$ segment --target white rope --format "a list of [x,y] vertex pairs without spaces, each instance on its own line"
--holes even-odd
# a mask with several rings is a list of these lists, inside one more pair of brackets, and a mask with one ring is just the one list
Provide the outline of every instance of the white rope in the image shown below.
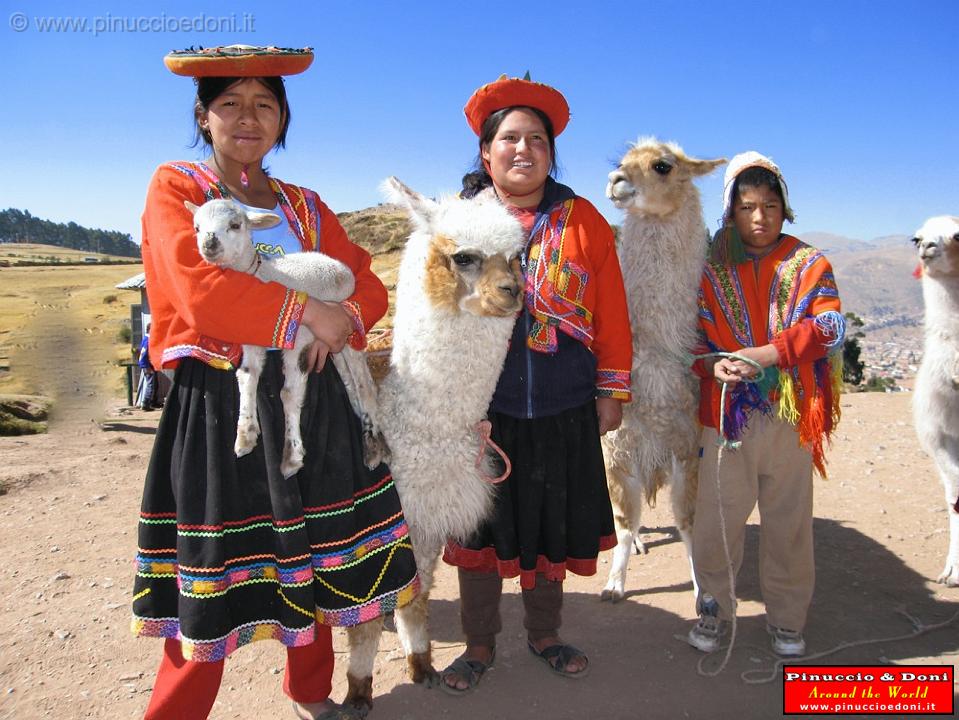
[[[715,671],[704,671],[703,664],[710,656],[702,657],[697,665],[697,671],[701,676],[716,677],[723,671],[728,663],[735,644],[738,626],[736,608],[737,608],[735,574],[728,543],[725,517],[722,504],[721,471],[723,457],[726,450],[736,450],[741,446],[741,442],[731,442],[725,438],[725,404],[729,385],[723,381],[722,386],[720,409],[719,437],[717,441],[719,448],[717,456],[716,477],[717,498],[721,533],[726,562],[730,590],[729,595],[732,611],[730,643],[727,647],[723,661]],[[764,375],[764,370],[757,362],[735,353],[716,352],[698,355],[694,355],[692,359],[702,359],[710,357],[729,357],[746,363],[758,370],[758,375],[751,381],[759,381]]]

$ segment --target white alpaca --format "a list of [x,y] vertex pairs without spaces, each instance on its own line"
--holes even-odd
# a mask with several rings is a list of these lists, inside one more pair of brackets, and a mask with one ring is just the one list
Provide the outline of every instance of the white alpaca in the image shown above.
[[[383,186],[392,200],[405,206],[414,224],[399,270],[390,370],[380,389],[380,409],[384,433],[392,452],[391,469],[409,528],[422,589],[416,600],[395,612],[397,628],[413,680],[432,687],[439,679],[432,665],[427,620],[427,602],[437,560],[448,538],[464,539],[474,531],[491,510],[491,478],[497,474],[476,427],[484,419],[503,364],[515,318],[523,302],[523,282],[518,258],[526,239],[520,225],[497,200],[448,198],[438,203],[424,198],[391,177]],[[363,712],[372,707],[372,671],[382,624],[375,621],[349,629],[350,655],[347,702]]]
[[697,483],[699,426],[696,418],[697,391],[688,356],[697,342],[697,294],[705,260],[708,235],[702,216],[700,196],[692,181],[725,163],[724,159],[700,160],[687,157],[680,147],[645,137],[626,153],[617,169],[610,173],[606,193],[616,206],[626,211],[617,245],[631,317],[633,345],[632,402],[625,405],[621,428],[602,437],[608,482],[619,539],[602,599],[616,602],[623,599],[628,562],[635,543],[636,552],[646,552],[639,536],[642,503],[654,503],[658,489],[669,483],[675,521],[691,559],[691,531]]
[[924,355],[917,377],[914,399],[914,420],[920,444],[935,462],[944,488],[950,527],[950,541],[945,566],[937,581],[950,586],[959,586],[959,217],[939,216],[928,219],[914,238],[922,268],[922,278],[925,309],[925,332]]
[[[224,268],[252,274],[263,282],[276,282],[320,300],[341,301],[349,297],[354,289],[354,275],[344,263],[319,252],[291,253],[263,263],[252,242],[252,229],[273,227],[282,221],[276,214],[247,212],[229,199],[214,199],[199,207],[186,200],[185,204],[193,214],[199,252],[206,261]],[[285,477],[292,477],[303,465],[304,451],[300,428],[300,419],[308,374],[303,364],[302,353],[315,337],[304,324],[298,330],[293,350],[283,350],[284,386],[281,392],[285,422],[285,445],[280,469]],[[377,427],[376,412],[376,389],[363,354],[348,347],[331,357],[347,389],[353,408],[363,425],[364,439],[364,462],[373,468],[386,458],[386,449]],[[239,412],[235,450],[237,458],[247,454],[255,447],[260,431],[256,407],[256,394],[267,351],[262,347],[244,344],[242,364],[236,369],[239,392]]]

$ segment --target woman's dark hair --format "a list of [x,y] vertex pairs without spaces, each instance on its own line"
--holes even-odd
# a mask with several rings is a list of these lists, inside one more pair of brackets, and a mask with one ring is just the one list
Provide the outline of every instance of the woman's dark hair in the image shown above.
[[774,192],[785,210],[785,201],[777,175],[766,168],[758,166],[754,166],[746,169],[737,176],[734,183],[732,198],[733,205],[739,201],[741,190],[747,188],[757,188],[764,187]]
[[463,177],[461,197],[469,199],[493,184],[492,180],[484,164],[482,157],[483,148],[491,143],[504,119],[514,110],[521,109],[533,112],[542,122],[548,137],[550,152],[550,161],[549,175],[554,176],[557,171],[557,158],[555,144],[555,136],[552,122],[544,112],[536,108],[525,106],[511,106],[496,111],[490,114],[483,123],[479,139],[479,152],[474,162],[472,170]]
[[[201,77],[195,79],[197,90],[193,108],[195,128],[195,137],[191,147],[195,147],[202,141],[205,145],[212,146],[212,138],[209,131],[201,128],[199,122],[200,116],[207,111],[215,99],[234,84],[248,78],[238,77]],[[255,78],[260,82],[274,95],[281,109],[282,119],[280,131],[274,147],[285,147],[286,137],[291,118],[291,112],[287,98],[283,78],[278,76]]]

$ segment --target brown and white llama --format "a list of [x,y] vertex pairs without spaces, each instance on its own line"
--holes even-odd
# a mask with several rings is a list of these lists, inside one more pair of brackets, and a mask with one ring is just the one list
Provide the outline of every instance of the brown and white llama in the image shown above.
[[[491,509],[494,466],[477,425],[484,421],[502,367],[515,318],[523,302],[523,281],[518,259],[525,239],[521,226],[495,198],[428,200],[391,177],[384,185],[388,197],[406,208],[415,227],[407,242],[399,270],[390,369],[379,390],[380,418],[392,455],[391,470],[409,528],[421,584],[421,593],[409,604],[395,611],[396,626],[413,680],[431,687],[440,680],[432,664],[426,607],[436,563],[448,538],[464,539],[475,530]],[[350,657],[346,703],[365,713],[372,707],[372,672],[382,627],[382,619],[348,629]]]
[[925,333],[924,354],[917,377],[914,399],[914,421],[920,445],[934,460],[943,485],[949,519],[950,537],[945,566],[937,581],[952,587],[959,586],[959,217],[939,216],[928,219],[913,238],[921,266],[925,314],[924,329]]
[[617,169],[610,173],[606,194],[625,214],[617,245],[630,311],[633,341],[632,402],[625,405],[621,428],[603,437],[608,485],[614,509],[618,541],[602,598],[616,602],[624,598],[626,577],[631,551],[646,552],[639,536],[642,505],[654,503],[658,490],[668,483],[676,524],[691,559],[691,532],[697,483],[699,426],[697,419],[697,388],[690,370],[690,354],[697,342],[698,313],[697,296],[708,242],[699,193],[692,181],[726,163],[726,159],[702,160],[688,157],[678,145],[644,137],[627,151]]

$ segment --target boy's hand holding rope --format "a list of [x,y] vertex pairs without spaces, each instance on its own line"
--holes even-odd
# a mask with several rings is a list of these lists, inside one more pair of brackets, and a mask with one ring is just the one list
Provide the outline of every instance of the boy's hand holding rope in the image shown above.
[[[725,449],[739,449],[741,441],[728,441],[725,432],[725,410],[727,394],[731,386],[741,381],[752,382],[759,382],[765,377],[765,370],[759,363],[743,355],[732,352],[710,352],[710,353],[691,355],[692,360],[715,358],[728,358],[752,367],[756,372],[748,377],[740,377],[740,371],[728,371],[722,368],[722,372],[730,379],[725,381],[717,376],[717,381],[722,383],[722,387],[720,407],[720,420],[718,445]],[[715,373],[715,364],[713,372]]]

